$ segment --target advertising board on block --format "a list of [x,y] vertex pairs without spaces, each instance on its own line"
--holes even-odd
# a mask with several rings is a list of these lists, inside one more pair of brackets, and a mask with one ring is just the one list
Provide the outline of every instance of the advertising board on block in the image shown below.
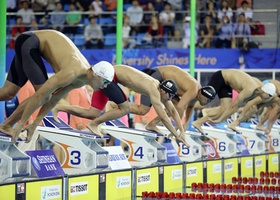
[[164,166],[164,187],[164,191],[167,192],[184,192],[182,191],[183,181],[183,164],[178,164],[180,165],[172,165]]
[[106,174],[106,199],[118,200],[127,199],[131,199],[132,195],[132,171],[130,170],[126,171],[122,171],[110,172]]
[[220,160],[208,160],[210,161],[206,161],[207,180],[208,183],[221,183],[222,181],[222,161]]
[[204,173],[203,170],[203,163],[204,161],[201,162],[189,163],[186,164],[186,180],[187,192],[191,192],[190,188],[189,188],[193,182],[203,182]]
[[241,177],[253,177],[253,158],[252,156],[248,156],[246,157],[240,157],[240,165],[241,171],[240,173]]
[[269,154],[268,157],[268,171],[271,172],[279,172],[279,155],[277,154]]
[[260,172],[262,171],[266,171],[266,155],[257,155],[259,156],[255,156],[255,163],[254,161],[255,169],[255,177],[260,177]]
[[136,195],[141,197],[142,191],[158,191],[159,189],[159,177],[158,166],[155,167],[143,169],[136,169]]
[[94,174],[96,175],[88,175],[77,177],[69,177],[68,188],[68,199],[70,200],[74,200],[93,199],[98,199],[99,197],[99,178],[98,174]]
[[238,175],[238,158],[231,158],[229,159],[225,159],[224,162],[224,183],[229,184],[227,183],[232,183],[232,177],[237,177]]
[[31,199],[50,200],[48,199],[55,200],[62,200],[63,196],[62,183],[62,179],[49,179],[47,180],[41,180],[29,182],[26,183],[26,199]]

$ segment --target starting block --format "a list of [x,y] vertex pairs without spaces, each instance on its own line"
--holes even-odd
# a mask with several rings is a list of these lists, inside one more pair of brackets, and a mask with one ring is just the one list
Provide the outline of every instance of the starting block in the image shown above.
[[258,130],[256,130],[251,127],[251,123],[243,122],[238,126],[237,125],[237,130],[245,140],[246,141],[246,145],[251,155],[263,153],[267,153],[270,149],[270,143],[269,139],[265,136],[264,131]]
[[118,120],[114,120],[105,123],[108,125],[100,127],[105,130],[107,133],[120,140],[127,144],[130,150],[128,160],[132,166],[142,167],[151,165],[157,163],[161,163],[166,162],[167,156],[166,148],[157,142],[156,139],[159,135],[154,132],[134,129],[129,128],[122,123]]
[[[197,161],[202,159],[207,158],[207,151],[208,145],[201,141],[201,134],[197,132],[187,131],[185,135],[186,140],[190,147],[187,147],[185,144],[181,143],[177,144],[176,140],[175,139],[171,139],[171,142],[179,157],[182,161],[192,162],[193,161]],[[166,135],[167,135],[171,132],[169,130],[162,126],[156,126]]]
[[218,153],[220,157],[231,157],[236,156],[241,154],[241,142],[235,139],[235,137],[236,133],[232,131],[228,130],[226,130],[223,126],[218,126],[218,124],[212,125],[206,123],[204,124],[203,124],[202,128],[205,133],[205,135],[214,141],[216,150]]
[[275,124],[273,126],[271,130],[270,134],[267,135],[270,139],[271,144],[275,151],[278,152],[280,151],[280,143],[279,145],[280,141],[280,122],[278,119]]
[[[279,152],[280,150],[280,143],[279,145],[280,139],[280,126],[279,122],[276,122],[273,126],[270,133],[265,135],[269,140],[270,142],[271,147],[272,147],[275,152]],[[256,125],[258,124],[258,121],[254,119],[253,120],[252,118],[250,127],[254,129],[256,129]]]
[[[31,164],[30,157],[21,151],[12,140],[12,138],[2,133],[0,133],[0,183],[5,181],[7,179],[11,178],[15,178],[26,177],[31,175]],[[25,142],[19,138],[17,142]]]
[[58,145],[64,150],[65,158],[61,165],[65,173],[70,174],[74,174],[85,173],[100,170],[108,167],[109,162],[109,158],[108,151],[104,150],[97,142],[99,140],[106,139],[110,138],[108,136],[104,136],[104,138],[89,132],[81,131],[72,129],[70,126],[60,119],[60,123],[55,121],[52,116],[48,116],[43,119],[44,126],[38,126],[37,129],[38,133],[45,138]]

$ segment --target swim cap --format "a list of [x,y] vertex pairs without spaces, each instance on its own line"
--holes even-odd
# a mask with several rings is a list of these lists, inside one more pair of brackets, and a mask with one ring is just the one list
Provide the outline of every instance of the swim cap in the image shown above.
[[211,86],[205,86],[201,88],[201,94],[211,100],[213,100],[215,98],[216,94],[216,93],[215,89]]
[[92,66],[92,69],[94,73],[103,78],[111,82],[112,82],[114,75],[114,69],[113,65],[106,61],[101,61],[96,64]]
[[270,83],[267,83],[265,84],[261,87],[262,91],[272,96],[275,94],[276,90],[276,88],[274,84]]
[[177,91],[177,84],[172,80],[168,79],[163,81],[160,83],[160,88],[164,90],[165,92],[170,93],[174,95],[176,95]]

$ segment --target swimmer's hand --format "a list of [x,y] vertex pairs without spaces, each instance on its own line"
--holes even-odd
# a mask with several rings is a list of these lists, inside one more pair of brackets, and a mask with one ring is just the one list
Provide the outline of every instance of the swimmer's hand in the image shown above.
[[185,133],[180,133],[180,135],[173,135],[171,132],[167,137],[167,138],[172,139],[172,138],[175,139],[176,142],[179,146],[179,143],[183,143],[185,145],[189,148],[190,146],[191,145],[187,144],[185,136]]
[[33,123],[34,124],[29,124],[25,129],[24,127],[23,131],[26,131],[27,136],[26,143],[29,143],[31,140],[36,129],[37,125]]
[[21,133],[24,126],[24,123],[23,125],[20,121],[17,125],[16,123],[16,126],[14,130],[13,137],[12,138],[13,142],[16,142],[20,134]]
[[52,112],[53,118],[57,123],[61,123],[60,122],[58,118],[58,113],[60,110],[59,109],[59,105],[58,105],[54,107],[51,112]]
[[181,132],[178,138],[179,139],[177,143],[178,145],[179,143],[178,142],[183,141],[181,142],[187,146],[185,147],[188,147],[189,149],[190,145],[186,142],[185,132]]

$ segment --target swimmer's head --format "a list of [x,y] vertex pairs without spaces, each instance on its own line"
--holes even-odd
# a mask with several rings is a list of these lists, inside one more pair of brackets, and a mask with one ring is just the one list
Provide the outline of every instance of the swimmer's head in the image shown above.
[[211,86],[205,86],[200,89],[200,94],[202,95],[199,95],[198,99],[201,105],[204,106],[211,102],[213,99],[214,101],[215,95],[216,97],[216,92],[214,88]]
[[114,81],[113,80],[114,75],[115,71],[114,68],[112,64],[106,61],[101,61],[92,66],[92,71],[97,75],[101,77],[110,82]]
[[160,88],[165,91],[165,92],[169,94],[169,98],[172,99],[177,93],[177,84],[172,80],[168,79],[163,81],[160,83]]
[[267,93],[270,97],[274,96],[274,95],[276,92],[276,88],[274,84],[270,83],[265,83],[267,84],[264,84],[261,88],[263,92]]
[[205,86],[201,88],[201,94],[206,97],[212,101],[215,97],[216,96],[216,92],[214,88],[211,86]]

